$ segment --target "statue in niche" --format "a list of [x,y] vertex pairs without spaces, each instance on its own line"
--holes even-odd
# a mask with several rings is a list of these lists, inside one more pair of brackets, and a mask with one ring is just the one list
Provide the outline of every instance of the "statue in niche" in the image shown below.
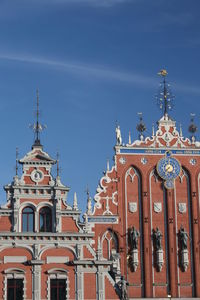
[[187,249],[187,245],[188,237],[189,237],[187,232],[185,230],[183,226],[181,225],[179,232],[180,246],[182,250],[183,250]]
[[119,288],[120,292],[120,299],[123,300],[127,300],[128,298],[127,286],[129,285],[127,281],[126,281],[124,276],[121,276],[121,279],[117,284]]
[[122,140],[120,126],[119,125],[117,126],[115,132],[116,130],[116,142],[117,140],[116,144],[118,145],[121,145],[122,144]]
[[129,234],[130,242],[131,246],[131,250],[136,249],[138,249],[138,239],[140,236],[139,230],[138,232],[134,226],[130,229]]
[[157,250],[161,250],[162,248],[161,242],[163,234],[162,236],[161,232],[157,226],[156,230],[153,231],[153,235],[155,248]]

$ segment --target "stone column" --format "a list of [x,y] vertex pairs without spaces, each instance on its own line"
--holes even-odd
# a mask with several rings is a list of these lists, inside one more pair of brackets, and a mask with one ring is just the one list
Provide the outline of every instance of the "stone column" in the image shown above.
[[103,266],[97,266],[98,270],[97,268],[97,299],[100,300],[104,300],[105,298],[105,288],[104,279]]
[[31,261],[32,267],[32,284],[33,286],[32,288],[33,298],[31,299],[36,300],[40,300],[41,298],[41,266],[43,263],[43,261],[37,260],[33,260]]
[[76,273],[76,300],[83,300],[84,298],[83,280],[83,276],[82,267],[81,266],[77,266]]

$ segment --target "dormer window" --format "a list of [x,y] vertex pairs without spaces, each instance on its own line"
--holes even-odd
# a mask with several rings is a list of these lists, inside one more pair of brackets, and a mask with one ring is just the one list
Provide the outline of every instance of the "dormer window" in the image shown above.
[[31,207],[27,207],[23,209],[22,214],[22,231],[25,232],[33,232],[34,230],[34,211]]
[[39,213],[39,231],[42,232],[51,232],[52,230],[52,216],[51,209],[48,207],[45,207],[41,208],[41,209]]

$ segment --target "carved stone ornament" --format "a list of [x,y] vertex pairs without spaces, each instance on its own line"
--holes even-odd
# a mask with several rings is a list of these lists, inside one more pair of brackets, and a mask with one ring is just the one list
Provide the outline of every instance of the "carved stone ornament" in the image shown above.
[[147,158],[143,157],[141,159],[141,163],[144,165],[146,165],[148,162]]
[[132,214],[133,213],[137,211],[137,202],[129,202],[129,210]]
[[186,203],[180,203],[179,202],[178,207],[179,212],[183,214],[184,212],[185,214],[187,209],[186,208]]
[[123,165],[126,163],[126,159],[123,157],[122,156],[119,160],[119,162]]
[[161,250],[157,250],[156,253],[156,262],[157,270],[159,273],[162,269],[164,262],[164,260],[163,249],[159,249]]
[[190,163],[193,167],[194,166],[197,164],[197,160],[193,158],[190,159]]
[[162,203],[160,202],[155,202],[154,205],[154,210],[157,214],[158,213],[162,212]]
[[136,272],[137,268],[139,264],[138,253],[138,249],[133,249],[131,252],[131,263],[133,271],[134,272]]
[[189,262],[188,251],[187,249],[183,249],[181,252],[181,267],[183,272],[187,271],[188,265],[189,267]]
[[31,178],[35,183],[36,181],[36,183],[41,181],[44,177],[43,172],[39,170],[33,170],[31,174]]

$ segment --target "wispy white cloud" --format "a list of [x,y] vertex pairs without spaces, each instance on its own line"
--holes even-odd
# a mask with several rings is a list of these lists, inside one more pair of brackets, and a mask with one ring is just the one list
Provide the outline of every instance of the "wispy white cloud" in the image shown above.
[[[123,4],[130,2],[142,1],[140,0],[41,0],[28,0],[31,1],[33,3],[40,3],[41,5],[46,4],[50,5],[53,4],[57,5],[61,4],[72,5],[78,5],[76,4],[83,5],[87,5],[95,7],[111,7],[116,5]],[[21,0],[25,2],[27,1]]]
[[152,84],[157,84],[155,80],[146,76],[135,73],[126,72],[112,69],[107,67],[96,65],[89,64],[85,64],[80,62],[72,62],[47,59],[41,57],[37,57],[24,55],[2,54],[0,52],[0,60],[16,61],[17,62],[36,64],[44,66],[62,70],[67,72],[74,73],[85,78],[88,76],[91,78],[100,78],[104,80],[110,80],[120,81],[126,83],[130,83],[140,85],[144,85],[147,87],[152,87]]
[[50,2],[59,3],[72,4],[84,4],[92,6],[101,7],[109,7],[120,4],[127,2],[130,2],[130,0],[50,0]]
[[[48,67],[66,72],[77,75],[90,80],[95,79],[93,78],[100,79],[106,81],[113,81],[130,84],[137,86],[141,86],[147,88],[155,88],[158,84],[158,80],[136,72],[128,72],[111,68],[107,66],[103,66],[70,61],[62,61],[33,56],[23,55],[6,54],[0,53],[0,60],[15,61],[15,62],[40,65],[43,67]],[[174,84],[176,90],[186,93],[190,93],[200,95],[200,87],[181,83]]]

